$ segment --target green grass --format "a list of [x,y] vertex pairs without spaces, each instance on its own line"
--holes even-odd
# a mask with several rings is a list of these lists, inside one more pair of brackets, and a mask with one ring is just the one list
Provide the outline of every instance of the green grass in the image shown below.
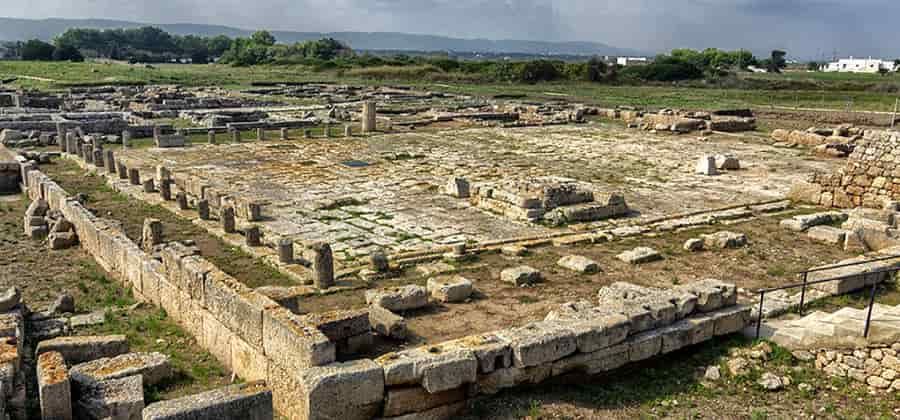
[[[843,109],[852,101],[852,110],[891,111],[898,93],[872,89],[873,85],[900,85],[900,76],[855,75],[823,73],[787,73],[780,75],[743,75],[739,78],[761,81],[762,89],[720,88],[707,87],[697,82],[688,87],[665,85],[641,86],[617,86],[584,82],[562,82],[531,84],[483,83],[447,76],[449,81],[438,82],[409,69],[394,72],[378,69],[376,78],[370,72],[320,72],[299,65],[238,67],[219,65],[161,65],[151,68],[121,64],[36,62],[8,62],[0,62],[0,76],[18,75],[52,79],[54,82],[20,79],[15,85],[28,88],[59,89],[78,84],[91,85],[140,83],[151,84],[178,84],[188,86],[219,86],[227,88],[244,88],[257,81],[309,82],[334,81],[356,84],[407,84],[424,89],[479,96],[513,95],[528,99],[565,99],[603,106],[627,105],[650,108],[691,108],[700,109],[771,106]],[[796,82],[812,81],[813,85],[801,83],[795,88],[788,82],[785,89],[777,84],[767,87],[769,81]],[[291,103],[286,97],[278,99]]]

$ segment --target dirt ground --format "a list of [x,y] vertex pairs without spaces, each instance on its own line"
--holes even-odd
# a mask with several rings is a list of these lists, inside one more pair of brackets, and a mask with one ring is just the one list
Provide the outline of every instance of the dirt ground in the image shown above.
[[[404,313],[412,337],[402,343],[386,343],[379,351],[391,351],[391,345],[410,346],[436,343],[469,335],[506,328],[541,319],[559,304],[580,299],[594,300],[597,292],[602,286],[621,281],[654,287],[666,288],[708,278],[713,278],[735,283],[739,288],[752,289],[775,286],[797,281],[796,272],[853,256],[836,246],[812,241],[804,235],[782,229],[777,224],[789,214],[756,219],[727,226],[713,226],[601,244],[570,247],[549,246],[532,249],[526,257],[508,257],[498,254],[482,254],[477,260],[456,266],[458,274],[473,281],[477,292],[471,301],[463,304],[433,304],[426,309]],[[751,245],[737,250],[715,250],[693,253],[683,250],[682,245],[687,239],[722,230],[743,233],[748,236]],[[300,301],[301,310],[314,312],[343,308],[361,308],[365,306],[364,291],[358,290],[322,296],[306,297]],[[533,287],[519,288],[499,281],[501,270],[521,265],[530,266],[541,271],[545,280]],[[619,261],[615,255],[638,246],[647,246],[660,251],[665,257],[663,261],[635,266]],[[556,262],[565,255],[582,255],[598,262],[603,272],[591,275],[576,274],[557,266]],[[380,282],[374,287],[385,287],[409,284],[425,284],[428,278],[418,274],[415,269],[408,269],[402,277]]]

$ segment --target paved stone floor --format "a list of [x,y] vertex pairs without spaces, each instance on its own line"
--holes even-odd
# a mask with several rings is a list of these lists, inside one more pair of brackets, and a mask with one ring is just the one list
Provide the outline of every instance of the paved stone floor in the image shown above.
[[[635,213],[632,218],[563,228],[576,230],[784,197],[793,181],[801,179],[814,169],[827,170],[841,161],[810,158],[807,151],[774,147],[753,136],[713,136],[705,142],[694,136],[654,135],[609,124],[593,123],[584,125],[512,129],[493,128],[388,134],[366,137],[257,142],[228,145],[200,145],[179,149],[134,149],[123,152],[127,158],[141,162],[148,170],[162,163],[177,172],[194,174],[215,188],[264,203],[265,229],[302,241],[321,240],[330,241],[338,259],[345,262],[363,256],[380,246],[394,253],[469,240],[480,241],[550,233],[554,228],[514,221],[473,207],[466,201],[443,195],[441,189],[450,175],[463,176],[473,183],[540,176],[563,176],[592,184],[597,192],[622,192]],[[744,169],[710,177],[693,173],[699,155],[732,152],[739,158]]]

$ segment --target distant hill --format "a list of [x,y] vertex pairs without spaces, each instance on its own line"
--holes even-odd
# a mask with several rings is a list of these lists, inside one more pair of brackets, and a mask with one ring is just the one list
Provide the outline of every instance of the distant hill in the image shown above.
[[[465,39],[439,36],[383,32],[370,33],[362,32],[339,32],[327,33],[311,32],[271,31],[279,42],[287,43],[331,37],[346,42],[355,50],[438,51],[529,54],[538,55],[604,55],[617,56],[642,54],[636,51],[618,48],[595,42],[552,42],[513,40]],[[0,18],[0,39],[9,41],[35,39],[49,40],[71,28],[113,29],[118,28],[131,28],[152,25],[174,34],[208,36],[225,35],[231,37],[248,36],[254,31],[225,26],[197,24],[152,24],[124,21],[97,19],[47,19],[39,20],[8,18]]]

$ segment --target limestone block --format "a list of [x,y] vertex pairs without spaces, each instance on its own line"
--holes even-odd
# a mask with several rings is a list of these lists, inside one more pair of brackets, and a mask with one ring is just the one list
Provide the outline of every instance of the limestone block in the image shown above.
[[422,412],[438,407],[447,405],[461,401],[466,400],[466,388],[462,387],[437,393],[430,393],[422,387],[401,387],[399,388],[389,388],[386,390],[384,408],[382,413],[384,417],[390,417]]
[[747,236],[744,234],[724,231],[708,235],[700,235],[704,242],[704,247],[708,249],[733,249],[742,247],[747,245],[748,241]]
[[644,247],[640,247],[627,251],[617,255],[617,258],[622,261],[632,264],[641,264],[660,260],[663,258],[660,253],[650,248]]
[[845,230],[830,226],[815,226],[807,230],[807,235],[810,239],[821,242],[838,245],[838,244],[843,245],[846,239],[847,231]]
[[345,363],[334,363],[327,366],[315,367],[297,372],[302,388],[294,391],[294,397],[302,400],[303,411],[297,414],[301,418],[312,420],[331,420],[335,419],[348,420],[367,420],[373,418],[378,412],[384,397],[385,387],[383,372],[379,365],[370,360],[361,360]]
[[460,276],[456,276],[451,278],[432,278],[427,281],[427,289],[433,298],[439,302],[450,303],[464,302],[470,297],[473,291],[473,286],[472,281]]
[[263,330],[265,331],[263,343],[265,353],[271,362],[277,363],[285,369],[297,371],[334,362],[336,356],[335,351],[335,345],[322,333],[298,316],[283,308],[267,308],[263,314]]
[[203,348],[210,352],[226,369],[231,370],[231,363],[233,359],[232,351],[232,343],[239,338],[228,328],[218,320],[216,316],[207,310],[200,309],[199,311],[202,318],[202,334],[197,338]]
[[68,364],[78,364],[105,357],[114,357],[128,352],[128,343],[125,335],[112,335],[110,336],[83,336],[61,337],[43,341],[38,344],[36,352],[39,355],[46,352],[58,352],[62,354]]
[[552,366],[552,375],[556,376],[575,371],[591,375],[616,369],[623,366],[629,362],[629,343],[622,343],[617,345],[604,348],[588,353],[577,353],[569,357],[554,362]]
[[719,336],[731,334],[739,332],[750,323],[751,308],[747,306],[740,305],[724,308],[708,314],[714,319],[714,335]]
[[846,214],[841,212],[823,212],[825,213],[820,213],[796,216],[790,219],[782,220],[780,224],[782,228],[798,232],[802,232],[814,226],[845,222],[850,217]]
[[224,420],[228,419],[269,420],[274,417],[272,392],[259,382],[234,385],[177,399],[158,402],[147,406],[143,411],[143,420]]
[[253,291],[233,278],[211,266],[214,270],[204,277],[204,285],[202,291],[204,304],[216,317],[223,324],[248,343],[259,349],[263,349],[263,311],[268,307],[278,307],[277,303]]
[[267,379],[268,366],[269,360],[262,351],[248,344],[242,339],[234,339],[231,344],[231,368],[234,373],[241,378],[247,381],[262,381]]
[[721,154],[715,156],[716,168],[720,170],[737,170],[742,169],[738,158],[731,154]]
[[500,338],[509,342],[512,350],[514,367],[527,367],[540,365],[555,361],[567,356],[577,351],[577,341],[574,332],[562,322],[556,321],[543,321],[528,324],[522,327],[505,330],[496,333]]
[[372,328],[370,322],[368,309],[359,309],[357,310],[343,310],[315,313],[303,316],[304,320],[315,327],[333,342],[337,342],[355,336],[370,332]]
[[126,420],[136,420],[141,419],[141,413],[144,408],[144,397],[142,380],[140,374],[129,377],[98,382],[81,390],[77,398],[75,411],[86,418],[97,419]]
[[620,343],[625,340],[630,330],[630,322],[626,316],[619,314],[615,314],[607,316],[567,323],[568,328],[574,332],[578,351],[584,353],[590,353]]
[[174,373],[168,356],[158,353],[130,353],[110,358],[102,358],[73,366],[70,372],[73,381],[77,387],[81,388],[100,381],[123,378],[136,375],[142,376],[143,384],[150,386],[158,384],[170,378]]
[[659,330],[652,330],[632,336],[626,342],[629,347],[629,362],[636,362],[648,359],[657,355],[662,351],[663,335]]
[[375,306],[380,306],[391,311],[397,312],[421,308],[428,305],[428,292],[426,288],[414,285],[409,285],[400,287],[385,289],[370,290],[366,291],[365,296],[367,304]]
[[704,246],[704,240],[696,238],[692,238],[687,240],[683,245],[683,249],[690,252],[698,252],[703,250]]
[[12,286],[7,289],[0,297],[0,312],[8,312],[18,306],[21,300],[21,293],[20,289],[16,286]]
[[592,260],[582,256],[574,255],[569,255],[558,260],[557,265],[568,270],[584,274],[591,274],[599,272],[600,270],[599,264]]
[[713,279],[705,279],[691,283],[677,286],[675,290],[692,294],[697,297],[695,309],[700,312],[710,312],[718,309],[724,306],[730,306],[735,304],[737,300],[737,292],[736,288],[733,284],[729,284]]
[[470,187],[469,183],[465,178],[457,177],[451,177],[448,181],[445,190],[446,194],[454,197],[461,198],[470,198]]
[[407,334],[407,328],[404,318],[378,305],[373,305],[369,307],[369,320],[374,331],[383,336],[398,339],[405,339]]
[[719,174],[716,168],[716,160],[714,156],[706,155],[699,158],[696,167],[696,173],[698,174],[710,176]]
[[[417,361],[415,367],[417,376],[421,375],[422,386],[430,393],[437,393],[457,388],[467,383],[476,382],[478,363],[473,353],[466,351],[451,351],[446,353],[442,353],[435,357],[427,357]],[[433,352],[435,348],[428,348],[429,353]]]
[[[37,377],[38,391],[40,402],[41,418],[48,420],[69,420],[73,419],[72,404],[72,399],[69,374],[62,354],[55,352],[49,352],[39,355],[37,363]],[[0,395],[5,401],[6,395]]]
[[521,266],[517,267],[508,268],[502,271],[499,279],[504,282],[519,286],[537,283],[542,280],[542,276],[539,270],[526,266]]
[[452,420],[458,418],[465,409],[467,403],[464,401],[454,403],[437,407],[424,411],[393,417],[386,417],[380,419],[382,420]]
[[486,333],[467,337],[443,343],[442,346],[453,349],[463,349],[471,352],[476,358],[478,362],[478,369],[479,373],[489,373],[499,369],[507,368],[512,366],[512,352],[508,342],[502,339],[495,333]]

